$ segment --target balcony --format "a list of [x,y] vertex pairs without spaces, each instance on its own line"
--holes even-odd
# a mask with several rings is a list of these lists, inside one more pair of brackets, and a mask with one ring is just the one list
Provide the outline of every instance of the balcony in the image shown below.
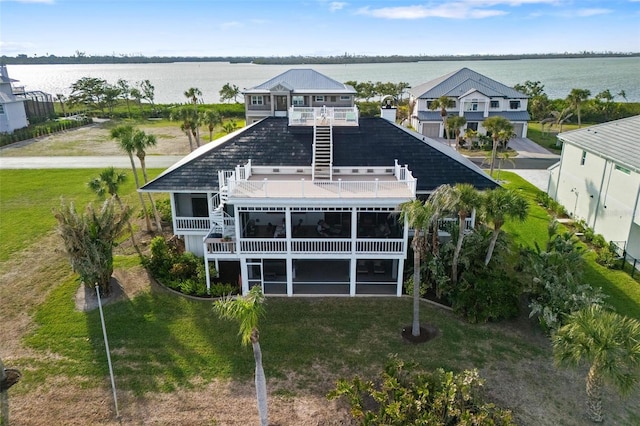
[[289,119],[289,126],[358,126],[358,120],[359,116],[357,107],[290,107],[288,115]]

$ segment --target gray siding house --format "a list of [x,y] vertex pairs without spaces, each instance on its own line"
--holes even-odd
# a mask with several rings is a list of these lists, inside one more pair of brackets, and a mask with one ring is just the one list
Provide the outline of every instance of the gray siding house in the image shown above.
[[530,117],[527,111],[528,101],[528,96],[514,89],[467,68],[464,68],[411,88],[409,92],[411,101],[414,105],[411,116],[411,123],[414,129],[423,135],[432,138],[445,137],[445,131],[440,109],[431,110],[432,103],[441,97],[446,96],[451,100],[452,107],[447,108],[448,115],[459,115],[465,117],[467,121],[465,128],[469,128],[477,131],[481,134],[486,134],[486,130],[482,126],[482,121],[489,117],[497,115],[505,117],[512,122],[516,137],[526,137]]

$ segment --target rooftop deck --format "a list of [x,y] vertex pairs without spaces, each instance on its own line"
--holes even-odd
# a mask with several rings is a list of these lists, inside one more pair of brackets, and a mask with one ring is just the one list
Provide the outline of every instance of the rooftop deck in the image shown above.
[[385,198],[409,200],[415,198],[416,184],[415,179],[407,168],[396,164],[390,167],[352,168],[333,168],[333,180],[313,180],[311,176],[311,167],[276,167],[252,166],[250,162],[243,166],[238,166],[235,171],[221,172],[220,181],[227,187],[229,199],[282,198],[311,198],[318,199],[355,198],[360,199]]
[[358,120],[359,116],[357,107],[294,107],[289,108],[288,114],[290,126],[313,126],[317,125],[324,126],[359,126]]

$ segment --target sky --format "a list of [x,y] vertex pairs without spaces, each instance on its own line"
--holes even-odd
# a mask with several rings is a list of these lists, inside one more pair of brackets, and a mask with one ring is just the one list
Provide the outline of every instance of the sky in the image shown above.
[[640,52],[640,0],[362,0],[328,1],[320,0],[0,0],[0,55],[71,56],[81,52],[86,55],[203,56],[256,56],[417,55],[441,55],[602,52]]

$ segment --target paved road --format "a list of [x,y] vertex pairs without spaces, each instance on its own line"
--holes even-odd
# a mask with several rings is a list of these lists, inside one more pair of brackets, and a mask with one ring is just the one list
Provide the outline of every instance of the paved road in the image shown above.
[[[102,168],[111,166],[119,168],[130,168],[130,159],[126,156],[59,156],[57,157],[0,157],[0,169],[41,169],[64,168]],[[146,166],[149,168],[167,168],[183,158],[183,156],[146,156]],[[138,165],[138,159],[135,157],[136,165]]]

